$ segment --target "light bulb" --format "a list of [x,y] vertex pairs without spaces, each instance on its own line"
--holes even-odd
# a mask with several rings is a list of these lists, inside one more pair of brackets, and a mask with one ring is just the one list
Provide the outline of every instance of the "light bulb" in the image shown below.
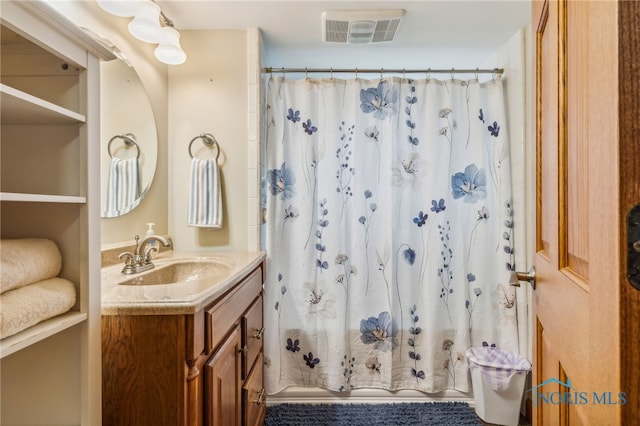
[[154,51],[155,57],[161,62],[171,65],[178,65],[184,63],[186,60],[186,54],[182,49],[179,42],[180,35],[178,31],[174,28],[167,26],[162,28],[163,35],[163,39]]
[[161,10],[159,6],[150,0],[141,0],[139,4],[139,9],[134,18],[128,25],[129,32],[137,39],[150,43],[159,43],[163,38],[163,32],[160,23],[160,16]]
[[97,0],[98,5],[104,10],[116,16],[125,17],[131,17],[135,16],[138,11],[139,7],[140,0]]

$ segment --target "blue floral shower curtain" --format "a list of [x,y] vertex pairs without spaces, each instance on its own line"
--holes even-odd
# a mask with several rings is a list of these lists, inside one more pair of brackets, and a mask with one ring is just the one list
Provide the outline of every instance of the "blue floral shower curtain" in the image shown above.
[[514,264],[510,166],[502,84],[500,76],[488,82],[447,80],[389,78],[384,80],[290,79],[271,77],[268,87],[267,194],[267,279],[265,285],[265,376],[267,392],[275,393],[289,386],[318,386],[340,392],[356,388],[413,389],[432,393],[453,388],[465,392],[471,388],[465,351],[469,346],[491,346],[518,351],[515,293],[508,283]]

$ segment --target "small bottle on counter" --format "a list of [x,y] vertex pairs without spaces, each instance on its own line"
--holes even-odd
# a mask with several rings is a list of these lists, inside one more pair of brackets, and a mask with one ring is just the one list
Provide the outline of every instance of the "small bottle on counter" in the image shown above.
[[[155,223],[146,223],[146,224],[148,228],[146,232],[146,237],[152,236],[156,234],[155,233],[154,229]],[[147,247],[151,248],[155,248],[157,250],[159,249],[158,245],[158,241],[154,239],[147,241]]]

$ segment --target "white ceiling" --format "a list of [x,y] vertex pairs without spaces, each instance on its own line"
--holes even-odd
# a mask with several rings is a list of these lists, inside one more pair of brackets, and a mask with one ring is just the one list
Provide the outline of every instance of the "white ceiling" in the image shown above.
[[202,0],[157,0],[165,14],[174,21],[177,29],[243,29],[255,27],[261,28],[267,52],[271,49],[335,49],[336,46],[321,41],[321,13],[326,10],[404,9],[406,13],[393,42],[385,44],[384,48],[416,49],[433,48],[497,49],[517,31],[529,23],[531,5],[529,0],[490,1],[474,0],[374,1],[355,0],[349,1],[328,0],[323,1],[301,0],[297,1],[243,0],[222,1]]

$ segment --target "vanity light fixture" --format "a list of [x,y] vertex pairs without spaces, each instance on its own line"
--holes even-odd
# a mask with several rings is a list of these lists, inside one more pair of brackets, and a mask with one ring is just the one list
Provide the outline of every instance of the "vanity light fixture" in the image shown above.
[[170,26],[164,26],[162,30],[164,37],[160,44],[156,48],[154,52],[156,58],[161,62],[171,65],[176,65],[184,63],[186,60],[186,54],[180,46],[179,42],[180,34],[176,29]]
[[138,11],[140,2],[137,0],[97,0],[98,5],[104,10],[116,16],[125,17],[134,17]]
[[159,43],[163,37],[160,21],[160,16],[161,10],[159,6],[150,0],[144,0],[139,2],[139,9],[134,18],[128,25],[128,28],[131,35],[140,40],[149,43]]
[[97,0],[98,5],[104,10],[114,15],[124,17],[133,17],[128,26],[131,35],[142,41],[158,45],[154,52],[155,56],[160,62],[171,65],[183,64],[186,60],[186,54],[182,49],[179,42],[180,36],[173,23],[162,11],[159,5],[152,0]]

